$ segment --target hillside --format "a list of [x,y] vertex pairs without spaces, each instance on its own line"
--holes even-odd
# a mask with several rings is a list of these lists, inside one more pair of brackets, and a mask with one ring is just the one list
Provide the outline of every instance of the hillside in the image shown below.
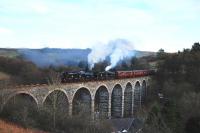
[[3,57],[1,56],[5,57],[14,58],[20,55],[20,54],[17,49],[12,49],[0,48],[0,57]]
[[12,123],[3,121],[4,120],[0,120],[0,133],[47,133],[45,132],[36,130],[28,129],[23,128]]
[[[66,66],[64,65],[72,66],[76,66],[81,62],[87,62],[87,59],[88,55],[91,51],[91,49],[64,49],[48,48],[44,48],[42,49],[0,49],[0,56],[8,57],[10,58],[14,58],[18,57],[23,58],[29,61],[31,61],[35,64],[40,67],[53,66]],[[155,54],[155,52],[142,51],[136,51],[138,50],[132,52],[135,52],[135,56],[139,58],[141,57],[148,56],[154,56]]]
[[11,77],[9,75],[3,72],[0,72],[0,80],[9,79]]

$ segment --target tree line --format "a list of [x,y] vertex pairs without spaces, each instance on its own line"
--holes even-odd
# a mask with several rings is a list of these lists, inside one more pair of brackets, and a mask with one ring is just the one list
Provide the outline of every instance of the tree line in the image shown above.
[[[0,56],[0,72],[3,72],[9,75],[9,80],[5,80],[1,81],[0,82],[2,88],[6,85],[8,84],[13,85],[18,85],[25,84],[23,85],[32,84],[48,84],[47,79],[53,71],[54,72],[61,73],[64,71],[78,71],[82,70],[83,71],[94,71],[96,72],[105,71],[106,66],[108,66],[110,62],[106,61],[100,62],[95,64],[94,68],[91,70],[89,70],[89,66],[87,62],[85,61],[80,61],[78,65],[76,66],[54,66],[44,67],[42,68],[37,66],[33,63],[30,61],[25,60],[24,58],[19,56],[20,57],[13,58]],[[140,69],[144,69],[149,68],[148,62],[146,58],[141,58],[139,59],[135,57],[133,57],[133,58],[125,60],[120,61],[117,65],[113,70],[127,70]]]
[[194,43],[191,49],[185,49],[176,53],[167,53],[161,48],[157,53],[157,71],[156,75],[152,78],[152,86],[150,90],[150,94],[148,103],[150,107],[149,107],[147,112],[148,116],[146,117],[144,126],[142,132],[147,133],[145,132],[152,133],[196,133],[200,133],[200,79],[200,45],[198,42]]

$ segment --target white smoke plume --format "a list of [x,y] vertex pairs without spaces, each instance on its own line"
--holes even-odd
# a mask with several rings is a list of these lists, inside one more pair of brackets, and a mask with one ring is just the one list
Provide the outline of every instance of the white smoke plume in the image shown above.
[[108,56],[110,59],[110,65],[106,67],[105,71],[106,70],[107,71],[116,66],[119,61],[124,59],[125,58],[129,58],[135,55],[134,50],[134,48],[133,43],[130,42],[124,39],[117,39],[112,41],[111,41],[106,44],[99,44],[94,47],[93,47],[91,52],[88,56],[88,62],[90,66],[90,70],[91,69],[93,68],[95,63],[99,63],[97,62],[104,61]]

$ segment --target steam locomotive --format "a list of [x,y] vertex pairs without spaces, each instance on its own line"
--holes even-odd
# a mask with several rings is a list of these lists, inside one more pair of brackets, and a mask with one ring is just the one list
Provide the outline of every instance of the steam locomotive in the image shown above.
[[79,82],[93,81],[98,80],[110,80],[117,79],[132,78],[136,77],[149,76],[155,74],[155,70],[134,70],[130,71],[111,71],[95,72],[87,72],[83,71],[73,72],[63,72],[61,75],[61,81],[62,83]]

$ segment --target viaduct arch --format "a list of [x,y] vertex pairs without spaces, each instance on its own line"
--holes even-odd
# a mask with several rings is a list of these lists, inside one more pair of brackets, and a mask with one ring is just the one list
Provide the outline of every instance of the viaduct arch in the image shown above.
[[[34,98],[31,94],[24,92],[20,92],[16,93],[13,94],[8,97],[3,105],[0,115],[2,115],[2,117],[6,117],[6,118],[11,120],[14,121],[18,122],[22,122],[28,119],[34,119],[38,112],[37,99]],[[35,122],[29,121],[29,124],[33,124]]]
[[[57,113],[62,114],[66,116],[71,115],[77,115],[82,112],[92,114],[92,117],[99,118],[111,118],[130,117],[134,116],[134,114],[144,101],[146,95],[150,77],[146,76],[146,77],[133,78],[125,79],[118,79],[105,81],[101,81],[85,82],[77,83],[63,84],[57,88],[53,89],[47,85],[39,86],[27,86],[10,90],[2,90],[1,92],[3,101],[1,105],[1,111],[4,109],[5,105],[9,104],[9,99],[16,96],[21,94],[26,95],[32,98],[36,105],[37,109],[44,108],[53,109],[53,104],[55,104],[57,109],[56,110]],[[56,102],[53,101],[56,99]]]
[[96,117],[101,118],[108,118],[109,106],[109,93],[107,88],[103,85],[101,86],[97,89],[97,90],[95,94],[95,102],[94,106],[95,105],[94,109],[96,110],[93,110],[97,113],[96,116]]

